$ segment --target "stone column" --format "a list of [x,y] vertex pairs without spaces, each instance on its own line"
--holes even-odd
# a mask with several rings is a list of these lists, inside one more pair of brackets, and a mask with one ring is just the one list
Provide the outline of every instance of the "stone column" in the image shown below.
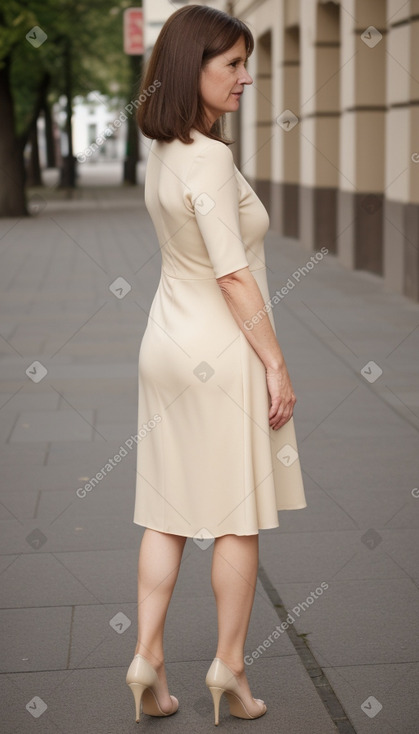
[[336,250],[337,190],[339,179],[339,125],[340,121],[339,100],[340,73],[339,6],[334,3],[306,3],[302,0],[301,9],[301,84],[300,107],[301,112],[300,133],[301,138],[300,161],[301,182],[300,193],[300,236],[303,246],[308,250],[317,250],[324,246],[332,252]]
[[257,71],[254,81],[256,93],[256,172],[256,192],[259,197],[269,212],[271,211],[271,157],[274,117],[274,108],[272,100],[272,54],[271,31],[269,30],[258,37],[256,41]]
[[386,162],[385,178],[386,198],[384,205],[384,278],[389,287],[419,301],[419,144],[417,133],[419,122],[419,56],[418,52],[419,34],[419,18],[414,16],[414,2],[402,4],[394,0],[388,0],[389,25],[388,29],[387,88],[387,101],[388,109],[385,146]]
[[340,144],[340,186],[338,206],[337,251],[340,259],[347,267],[367,270],[381,275],[383,267],[382,251],[383,223],[384,158],[385,102],[386,38],[386,3],[381,0],[342,0],[341,17],[341,104],[342,110]]
[[[299,238],[300,156],[300,130],[298,123],[288,131],[284,129],[281,136],[282,150],[282,212],[283,210],[281,233],[285,236]],[[282,69],[283,109],[291,111],[299,120],[300,116],[300,29],[298,24],[283,28],[283,57],[281,65]],[[296,19],[292,18],[291,22]]]

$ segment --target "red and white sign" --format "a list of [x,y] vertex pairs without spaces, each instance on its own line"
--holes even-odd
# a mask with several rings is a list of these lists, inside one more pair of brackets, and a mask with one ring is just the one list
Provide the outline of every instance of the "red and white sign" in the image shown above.
[[143,22],[143,12],[142,8],[131,7],[124,11],[124,52],[129,55],[142,55],[144,52],[144,46],[143,31],[144,27]]

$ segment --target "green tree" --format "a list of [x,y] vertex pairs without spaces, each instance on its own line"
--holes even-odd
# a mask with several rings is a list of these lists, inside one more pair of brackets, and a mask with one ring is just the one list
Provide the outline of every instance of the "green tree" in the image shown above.
[[0,167],[2,174],[0,184],[0,216],[21,216],[27,213],[24,189],[23,150],[41,111],[46,105],[64,95],[66,99],[66,131],[68,143],[68,154],[62,182],[73,187],[75,181],[75,164],[72,149],[71,120],[73,100],[76,95],[86,95],[94,89],[105,95],[114,93],[116,87],[122,102],[130,92],[130,67],[122,47],[122,10],[130,4],[128,0],[42,0],[0,0],[0,104],[3,112],[0,118]]
[[24,193],[24,176],[23,151],[17,133],[17,126],[11,84],[11,70],[13,57],[15,50],[21,43],[22,36],[33,24],[33,16],[29,10],[13,0],[7,3],[3,0],[0,6],[0,103],[2,111],[0,118],[0,216],[13,216],[26,214],[26,205]]

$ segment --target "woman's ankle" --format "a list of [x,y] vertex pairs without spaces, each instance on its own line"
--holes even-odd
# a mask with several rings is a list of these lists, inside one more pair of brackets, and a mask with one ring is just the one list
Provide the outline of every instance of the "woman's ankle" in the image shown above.
[[139,654],[150,662],[151,665],[157,670],[161,669],[164,665],[164,655],[163,651],[156,649],[154,650],[141,644],[137,643],[135,654]]
[[222,660],[232,671],[236,676],[240,676],[245,671],[244,659],[242,655],[232,654],[225,651],[217,651],[216,657]]

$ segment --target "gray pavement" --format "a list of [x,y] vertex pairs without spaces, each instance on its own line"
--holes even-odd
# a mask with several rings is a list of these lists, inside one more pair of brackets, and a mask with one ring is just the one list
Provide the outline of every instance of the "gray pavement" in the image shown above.
[[[1,284],[0,350],[1,358],[0,415],[2,480],[1,499],[0,581],[2,641],[0,685],[2,702],[1,730],[8,733],[135,732],[134,702],[124,679],[136,641],[136,565],[142,529],[132,522],[135,480],[135,450],[131,450],[84,498],[75,494],[136,431],[138,349],[159,275],[160,260],[155,236],[143,204],[142,189],[105,187],[102,169],[84,169],[80,189],[70,197],[51,188],[31,192],[32,207],[39,214],[22,220],[0,220]],[[273,313],[298,400],[294,415],[308,503],[307,509],[280,513],[280,528],[260,533],[260,575],[247,645],[248,675],[255,696],[264,697],[269,713],[254,723],[229,717],[227,705],[222,702],[220,730],[323,734],[338,732],[409,734],[418,731],[419,626],[418,553],[419,305],[387,291],[379,277],[347,271],[331,254],[309,267],[310,254],[297,243],[269,233],[266,246],[271,294],[284,287]],[[211,698],[203,682],[216,647],[216,617],[210,582],[211,547],[204,550],[188,539],[181,572],[167,620],[166,655],[170,690],[180,698],[180,711],[171,719],[142,718],[143,731],[214,732]],[[132,286],[130,292],[118,291],[121,276]],[[288,618],[276,640],[271,633]]]

